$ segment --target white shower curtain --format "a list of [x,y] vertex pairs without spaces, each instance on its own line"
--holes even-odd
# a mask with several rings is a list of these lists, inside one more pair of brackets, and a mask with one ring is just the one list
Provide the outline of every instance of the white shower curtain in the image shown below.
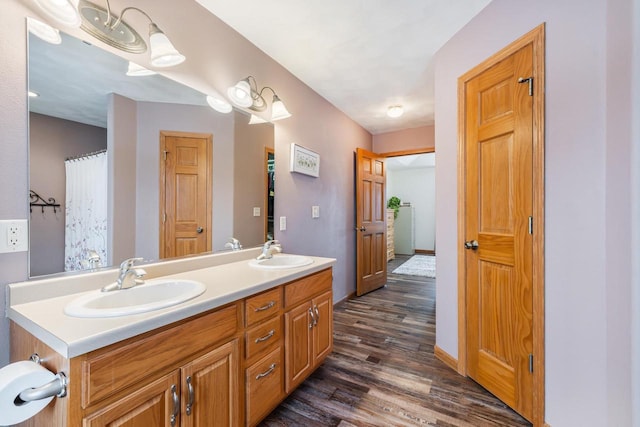
[[[65,271],[72,271],[105,265],[107,257],[107,153],[103,152],[65,161],[66,177],[66,212],[65,235]],[[94,251],[100,256],[100,265],[90,264],[88,260],[91,255],[90,251]]]

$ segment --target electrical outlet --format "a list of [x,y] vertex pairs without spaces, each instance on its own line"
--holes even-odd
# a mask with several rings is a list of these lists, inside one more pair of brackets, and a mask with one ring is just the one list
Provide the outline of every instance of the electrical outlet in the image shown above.
[[319,218],[320,215],[319,206],[312,206],[312,218]]
[[0,253],[15,252],[28,251],[28,224],[27,220],[0,220]]
[[286,218],[285,216],[281,216],[280,219],[280,231],[285,231],[286,229],[287,224],[286,223]]

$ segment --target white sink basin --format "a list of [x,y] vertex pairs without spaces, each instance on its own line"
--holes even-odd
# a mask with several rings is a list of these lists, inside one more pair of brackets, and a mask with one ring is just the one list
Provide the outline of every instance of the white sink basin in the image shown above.
[[249,264],[251,267],[263,269],[284,269],[302,267],[313,263],[313,259],[306,256],[283,254],[275,254],[272,258],[259,260],[255,259],[251,260]]
[[105,292],[98,290],[85,294],[75,299],[66,305],[64,309],[65,314],[73,317],[94,318],[116,317],[147,312],[176,305],[198,296],[206,290],[205,285],[199,282],[188,280],[153,279],[145,281],[145,283],[128,289]]

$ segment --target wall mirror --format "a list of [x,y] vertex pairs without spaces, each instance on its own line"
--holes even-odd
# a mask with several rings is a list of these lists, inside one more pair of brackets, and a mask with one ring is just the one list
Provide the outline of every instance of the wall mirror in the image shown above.
[[[30,277],[65,272],[65,239],[69,234],[65,216],[67,198],[65,160],[104,151],[108,166],[106,186],[92,191],[102,197],[106,191],[107,214],[106,233],[96,238],[105,241],[105,254],[99,254],[101,267],[116,265],[124,259],[135,256],[150,260],[159,259],[160,202],[159,197],[160,131],[212,134],[211,230],[213,251],[225,250],[225,244],[232,236],[238,238],[245,247],[256,246],[265,240],[265,148],[273,148],[273,127],[270,123],[248,126],[248,116],[236,110],[228,114],[218,113],[207,106],[204,94],[160,75],[137,77],[126,76],[129,61],[69,35],[62,34],[62,43],[58,45],[47,43],[28,33],[29,59],[29,90],[39,96],[29,98],[29,163],[30,189],[45,200],[54,199],[58,207],[32,206],[30,217]],[[89,255],[82,265],[87,268],[96,267]],[[97,237],[85,235],[73,239],[82,241]],[[96,181],[94,177],[83,181]]]

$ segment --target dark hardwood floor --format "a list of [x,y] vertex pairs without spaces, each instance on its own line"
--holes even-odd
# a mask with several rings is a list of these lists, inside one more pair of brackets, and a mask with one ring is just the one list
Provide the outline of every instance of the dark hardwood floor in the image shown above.
[[[462,377],[434,357],[433,349],[435,338],[435,280],[414,276],[393,275],[389,273],[387,286],[364,296],[346,301],[334,309],[334,350],[321,367],[314,373],[262,422],[261,426],[342,426],[412,426],[416,425],[439,426],[530,426],[530,424],[470,379]],[[410,257],[399,257],[387,265],[389,272]]]

